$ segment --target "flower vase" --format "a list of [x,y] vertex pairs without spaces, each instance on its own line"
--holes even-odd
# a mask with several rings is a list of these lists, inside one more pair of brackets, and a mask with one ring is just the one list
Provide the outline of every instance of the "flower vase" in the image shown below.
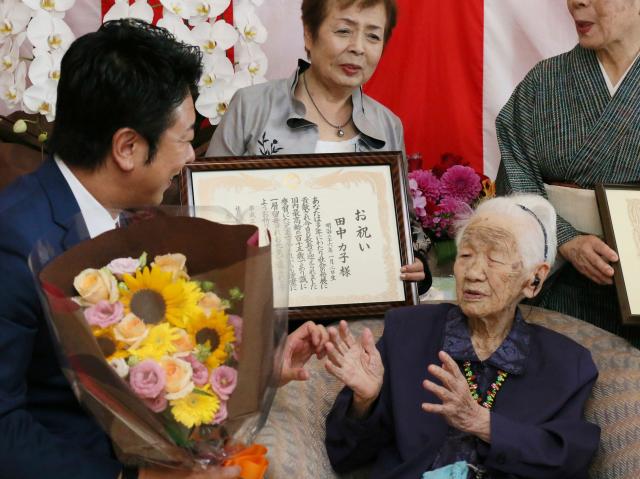
[[451,239],[447,239],[434,242],[429,254],[428,260],[430,269],[433,276],[449,276],[453,274],[453,265],[456,255],[456,248],[455,241]]

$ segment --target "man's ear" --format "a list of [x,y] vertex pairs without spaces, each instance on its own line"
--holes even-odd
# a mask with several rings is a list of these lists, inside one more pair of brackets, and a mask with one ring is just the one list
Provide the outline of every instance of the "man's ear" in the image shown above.
[[146,142],[136,130],[127,127],[118,129],[114,134],[112,138],[111,155],[116,165],[124,172],[129,172],[133,170],[138,163],[140,163],[140,158],[146,158]]
[[528,279],[523,288],[523,295],[527,298],[532,298],[536,296],[541,290],[544,282],[548,276],[550,269],[549,263],[544,262],[537,266],[529,276]]

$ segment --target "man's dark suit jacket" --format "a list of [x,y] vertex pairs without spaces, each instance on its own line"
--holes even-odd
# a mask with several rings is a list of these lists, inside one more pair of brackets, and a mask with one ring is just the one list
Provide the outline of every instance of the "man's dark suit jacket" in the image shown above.
[[78,219],[80,210],[68,185],[54,161],[49,159],[36,172],[22,177],[0,192],[0,477],[22,479],[63,478],[116,479],[122,467],[113,457],[110,441],[93,419],[82,410],[60,369],[27,262],[31,249],[39,239],[44,238],[63,251],[79,241],[72,226]]
[[[597,371],[588,350],[562,335],[540,326],[523,323],[529,337],[528,349],[523,374],[508,377],[496,397],[496,402],[491,412],[491,445],[479,441],[478,451],[481,461],[491,472],[491,478],[566,479],[587,479],[587,469],[599,443],[599,427],[583,419],[584,406],[597,377]],[[452,304],[438,304],[395,309],[388,312],[383,336],[378,345],[385,368],[384,385],[370,415],[362,421],[347,416],[353,394],[347,387],[340,393],[327,419],[326,445],[330,462],[338,472],[347,472],[367,463],[373,463],[371,478],[416,479],[429,469],[446,438],[449,427],[441,416],[424,412],[421,408],[422,402],[441,403],[437,397],[422,387],[423,379],[440,382],[426,372],[428,365],[441,363],[437,356],[443,345],[445,326],[450,314],[460,310]]]

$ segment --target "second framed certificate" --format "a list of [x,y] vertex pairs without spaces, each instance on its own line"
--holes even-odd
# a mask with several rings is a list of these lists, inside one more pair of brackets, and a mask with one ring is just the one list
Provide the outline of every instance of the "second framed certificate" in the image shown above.
[[[263,157],[232,157],[207,159],[186,165],[181,182],[182,203],[194,206],[197,215],[199,206],[219,206],[231,212],[239,222],[259,225],[265,240],[267,229],[273,238],[274,260],[274,273],[277,277],[283,264],[289,264],[288,271],[279,273],[288,277],[289,312],[292,319],[380,316],[391,306],[414,304],[417,299],[416,287],[399,280],[400,266],[413,260],[409,229],[404,180],[402,173],[400,151],[369,154],[298,155]],[[278,244],[288,245],[280,250],[287,251],[288,261],[278,259]]]

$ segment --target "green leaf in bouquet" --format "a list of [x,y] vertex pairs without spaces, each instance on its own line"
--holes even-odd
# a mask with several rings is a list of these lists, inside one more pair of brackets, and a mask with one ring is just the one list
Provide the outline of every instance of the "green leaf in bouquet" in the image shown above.
[[194,442],[190,439],[191,433],[191,429],[177,422],[167,409],[162,415],[167,419],[164,421],[165,429],[173,441],[180,447],[190,448],[194,446]]
[[132,355],[127,358],[127,363],[129,367],[133,367],[137,365],[140,361],[140,359],[139,357],[135,355]]
[[221,309],[225,310],[231,308],[232,306],[231,302],[225,299],[222,299],[220,305]]
[[139,268],[142,269],[147,265],[147,253],[146,251],[142,253],[138,260],[139,262]]
[[238,287],[234,287],[229,290],[229,294],[231,301],[240,301],[244,298],[244,294],[242,292]]
[[198,344],[195,349],[195,351],[194,355],[198,361],[204,363],[211,354],[211,347],[205,344]]
[[199,286],[202,291],[206,293],[209,292],[213,292],[215,288],[215,283],[211,281],[195,281]]
[[119,281],[118,286],[119,291],[127,293],[129,290],[128,286],[124,282],[120,282]]
[[447,263],[454,262],[456,257],[457,251],[455,241],[452,239],[435,241],[433,245],[438,265],[441,266]]

